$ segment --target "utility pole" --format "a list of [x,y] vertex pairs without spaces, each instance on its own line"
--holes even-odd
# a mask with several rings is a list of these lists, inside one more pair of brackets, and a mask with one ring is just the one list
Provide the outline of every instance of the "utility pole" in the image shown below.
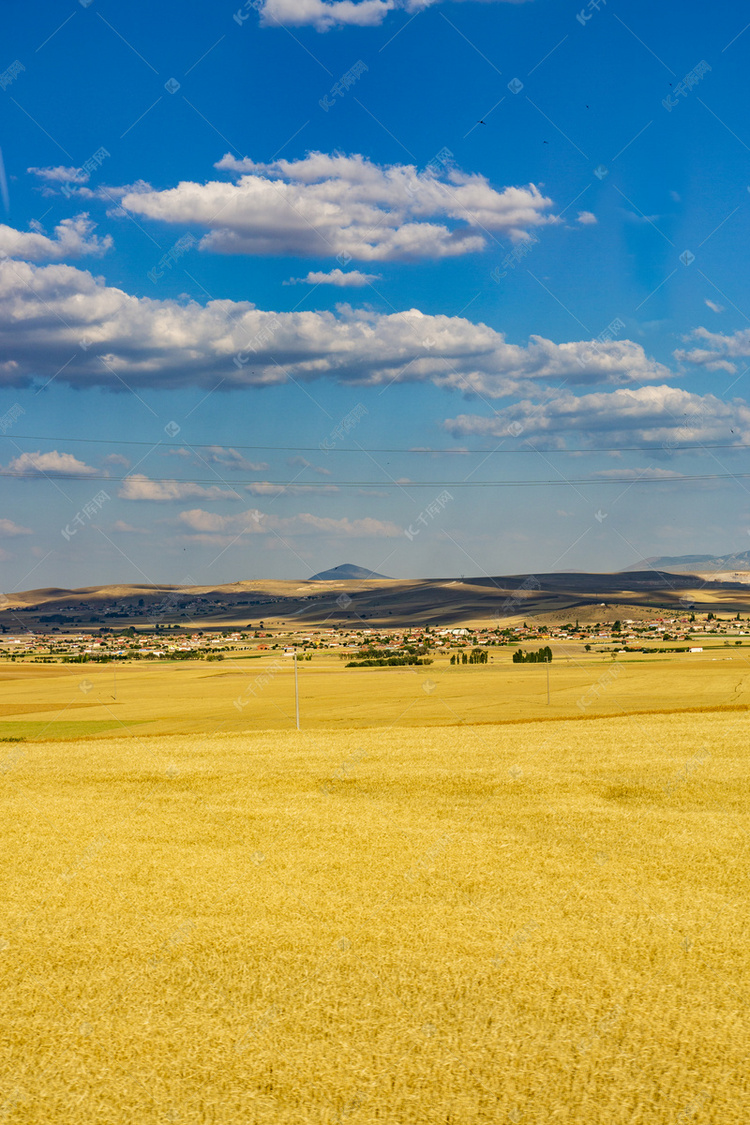
[[547,705],[550,705],[550,693],[549,670],[549,662],[546,662],[547,689]]
[[297,653],[295,648],[294,655],[294,669],[295,691],[296,724],[296,728],[299,732],[300,728],[299,705],[297,658]]

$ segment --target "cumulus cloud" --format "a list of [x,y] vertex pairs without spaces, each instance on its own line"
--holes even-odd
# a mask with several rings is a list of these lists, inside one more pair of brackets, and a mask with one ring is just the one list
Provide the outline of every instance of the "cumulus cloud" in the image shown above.
[[318,534],[334,539],[371,538],[395,538],[403,535],[403,529],[390,521],[383,521],[367,517],[359,519],[320,517],[309,513],[302,513],[289,517],[270,515],[256,509],[225,516],[199,509],[180,512],[179,521],[196,535],[189,536],[199,541],[223,544],[242,534],[276,534],[289,536]]
[[[733,361],[738,359],[743,360],[750,358],[750,329],[739,330],[732,335],[724,335],[711,332],[703,327],[698,327],[689,338],[703,340],[706,346],[689,350],[679,349],[674,352],[676,359],[698,365],[705,366],[710,370],[724,370],[730,373],[736,373],[737,367]],[[718,311],[721,307],[717,306],[714,311]]]
[[210,465],[219,466],[223,471],[238,472],[261,472],[270,468],[266,462],[254,462],[248,459],[238,450],[215,445],[208,447],[202,447],[192,451],[182,449],[169,451],[180,456],[194,456],[196,463],[204,462]]
[[705,299],[705,303],[707,307],[717,314],[725,311],[724,307],[716,302],[715,302],[710,299]]
[[124,196],[145,193],[149,193],[153,191],[152,185],[143,179],[124,185],[102,185],[93,189],[86,186],[77,187],[72,190],[77,197],[83,200],[96,200],[100,202],[112,204],[106,213],[109,217],[124,218],[128,216],[126,212],[118,203]]
[[12,537],[33,534],[32,530],[23,526],[17,524],[12,520],[5,518],[0,518],[0,536],[7,537]]
[[527,344],[509,344],[503,333],[461,317],[426,315],[416,309],[387,314],[340,305],[336,311],[274,313],[260,310],[250,303],[216,299],[205,304],[131,296],[74,266],[0,262],[0,352],[11,358],[0,364],[0,385],[24,386],[36,378],[64,382],[75,387],[154,388],[265,386],[326,378],[348,385],[375,386],[406,382],[429,382],[439,387],[496,398],[522,393],[532,395],[539,382],[564,380],[571,385],[636,385],[670,378],[670,370],[647,356],[641,345],[628,340],[556,342],[534,335]]
[[579,211],[576,221],[580,224],[585,225],[592,225],[597,224],[598,221],[596,216],[593,212],[587,211]]
[[315,285],[328,284],[340,287],[364,287],[372,282],[380,279],[381,275],[377,274],[366,274],[357,270],[345,271],[337,268],[327,273],[319,271],[310,271],[305,278],[292,278],[282,283],[286,285],[307,284]]
[[205,486],[179,480],[155,481],[142,474],[131,474],[123,482],[118,494],[121,499],[141,501],[171,501],[198,498],[209,500],[228,499],[239,499],[238,494],[232,490],[214,486]]
[[39,451],[33,452],[25,452],[12,460],[5,469],[0,470],[3,475],[8,475],[32,478],[43,476],[54,476],[87,477],[98,474],[98,470],[77,459],[74,455],[67,453],[61,453],[55,450],[43,453]]
[[55,166],[53,167],[31,167],[27,168],[27,172],[36,176],[46,182],[84,184],[88,182],[89,178],[89,174],[82,169],[78,168],[63,166]]
[[734,429],[732,440],[750,445],[750,407],[741,399],[728,403],[710,394],[702,396],[678,388],[663,385],[577,395],[567,391],[540,403],[523,401],[496,412],[490,417],[463,414],[444,423],[446,430],[455,435],[493,438],[510,437],[549,449],[565,449],[569,441],[575,444],[641,444],[668,449],[672,445],[726,440]]
[[369,27],[380,25],[390,11],[396,7],[396,0],[264,0],[260,9],[262,22],[266,24],[281,24],[285,26],[312,26],[319,31],[327,31],[334,27],[347,26]]
[[[269,25],[280,24],[287,26],[311,26],[321,32],[344,26],[371,27],[380,26],[389,12],[399,9],[415,14],[441,1],[439,0],[262,0],[260,8],[262,22]],[[485,0],[485,2],[504,2],[519,3],[525,0]]]
[[53,239],[39,230],[24,232],[0,223],[0,257],[22,258],[33,261],[59,261],[69,258],[76,258],[86,255],[101,256],[114,246],[111,235],[100,237],[93,234],[96,224],[89,220],[87,212],[73,218],[64,219],[55,228]]
[[164,222],[206,228],[200,249],[225,254],[313,256],[343,257],[343,261],[381,261],[456,257],[485,249],[487,233],[497,233],[516,241],[526,238],[531,228],[559,221],[548,213],[553,202],[533,184],[495,189],[484,176],[445,166],[441,175],[409,165],[380,166],[360,155],[336,155],[314,152],[297,161],[280,160],[266,165],[226,154],[215,167],[239,175],[237,181],[182,182],[172,189],[125,194],[121,206],[131,213]]

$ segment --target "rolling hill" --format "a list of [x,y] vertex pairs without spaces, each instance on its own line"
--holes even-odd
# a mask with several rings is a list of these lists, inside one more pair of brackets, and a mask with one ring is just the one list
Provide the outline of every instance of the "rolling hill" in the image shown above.
[[506,623],[532,615],[544,621],[602,621],[663,613],[681,615],[693,610],[745,614],[750,611],[750,586],[746,582],[651,570],[615,573],[556,573],[513,576],[400,580],[377,579],[253,580],[214,586],[173,586],[119,585],[70,590],[51,588],[9,595],[0,609],[0,628],[11,633],[33,630],[87,631],[105,626],[115,629],[177,625],[189,629],[292,623],[296,629],[315,624],[346,627],[371,626],[455,625],[473,622]]

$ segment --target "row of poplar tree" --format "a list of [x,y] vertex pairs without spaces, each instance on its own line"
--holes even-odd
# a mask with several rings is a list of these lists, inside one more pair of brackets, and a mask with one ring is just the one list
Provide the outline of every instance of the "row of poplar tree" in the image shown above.
[[468,656],[466,652],[459,654],[451,655],[450,664],[486,664],[488,661],[488,652],[479,648],[474,648]]
[[512,659],[514,663],[548,663],[552,661],[552,652],[550,646],[546,646],[534,652],[530,652],[526,653],[520,649],[513,653]]

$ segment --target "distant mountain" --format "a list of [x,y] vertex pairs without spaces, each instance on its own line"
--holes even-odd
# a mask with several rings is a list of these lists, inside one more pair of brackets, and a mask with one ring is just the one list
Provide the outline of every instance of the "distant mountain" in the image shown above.
[[352,564],[343,564],[334,568],[317,573],[311,577],[310,581],[349,580],[386,579],[389,577]]
[[744,551],[733,555],[717,556],[700,554],[676,556],[662,556],[649,558],[622,569],[621,573],[650,569],[682,573],[740,571],[750,570],[750,551]]

